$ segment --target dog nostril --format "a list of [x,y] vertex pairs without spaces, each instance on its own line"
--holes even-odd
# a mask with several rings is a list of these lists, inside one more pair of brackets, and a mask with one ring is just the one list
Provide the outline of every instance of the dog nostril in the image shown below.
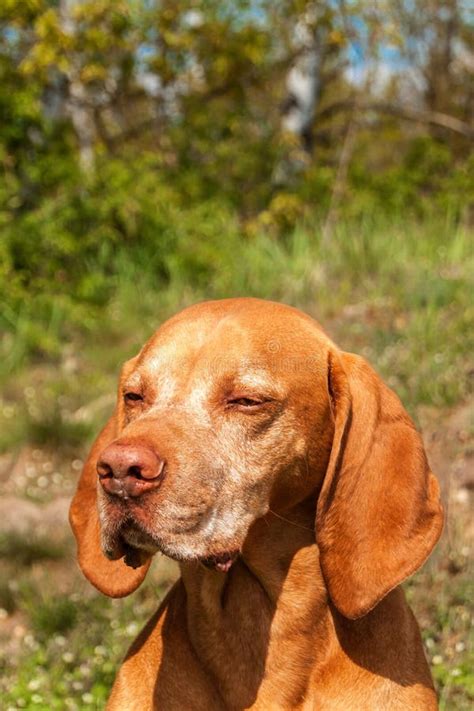
[[143,479],[142,471],[140,466],[136,465],[131,465],[128,469],[127,473],[128,475],[138,479]]
[[112,478],[113,476],[113,471],[110,465],[104,462],[99,462],[97,465],[97,472],[100,478]]

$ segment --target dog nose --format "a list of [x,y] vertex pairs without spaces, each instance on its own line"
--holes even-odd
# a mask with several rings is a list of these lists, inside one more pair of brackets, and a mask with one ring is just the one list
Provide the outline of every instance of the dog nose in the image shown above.
[[165,463],[151,448],[137,444],[128,444],[112,443],[102,453],[97,464],[97,471],[101,485],[107,493],[118,496],[122,498],[137,497],[144,493],[159,487],[162,481]]

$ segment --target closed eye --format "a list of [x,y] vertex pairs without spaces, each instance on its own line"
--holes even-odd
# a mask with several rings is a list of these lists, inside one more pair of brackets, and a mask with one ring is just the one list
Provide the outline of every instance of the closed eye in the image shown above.
[[265,398],[249,397],[244,396],[242,397],[232,397],[228,398],[226,402],[227,406],[249,411],[257,409],[269,402],[270,400]]
[[143,401],[143,397],[140,393],[132,392],[128,392],[124,393],[124,399],[126,403],[128,403],[132,404],[137,402],[141,402]]

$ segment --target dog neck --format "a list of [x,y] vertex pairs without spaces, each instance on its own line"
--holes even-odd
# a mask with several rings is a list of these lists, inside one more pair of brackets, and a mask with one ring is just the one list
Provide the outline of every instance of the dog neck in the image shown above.
[[[216,683],[225,703],[244,708],[268,697],[274,703],[277,690],[283,704],[292,703],[303,697],[314,661],[315,651],[323,646],[328,630],[327,595],[320,570],[318,549],[314,539],[314,501],[307,501],[281,514],[269,513],[253,525],[247,537],[241,556],[227,574],[189,565],[180,566],[187,596],[188,633],[196,654]],[[243,697],[236,701],[236,689]],[[282,650],[286,661],[282,666]]]

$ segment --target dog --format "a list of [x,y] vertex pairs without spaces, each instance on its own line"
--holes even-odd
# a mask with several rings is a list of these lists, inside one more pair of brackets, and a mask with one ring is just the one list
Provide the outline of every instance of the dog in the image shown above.
[[117,675],[107,707],[108,711],[216,711],[250,709],[261,711],[432,711],[438,706],[418,627],[399,585],[425,562],[442,532],[443,516],[438,483],[429,468],[421,439],[400,401],[362,357],[340,351],[313,319],[292,307],[249,297],[194,304],[164,323],[138,354],[122,367],[116,410],[92,447],[71,506],[70,519],[77,542],[79,563],[86,577],[102,592],[113,597],[127,596],[141,584],[157,550],[179,562],[181,575],[129,651]]

